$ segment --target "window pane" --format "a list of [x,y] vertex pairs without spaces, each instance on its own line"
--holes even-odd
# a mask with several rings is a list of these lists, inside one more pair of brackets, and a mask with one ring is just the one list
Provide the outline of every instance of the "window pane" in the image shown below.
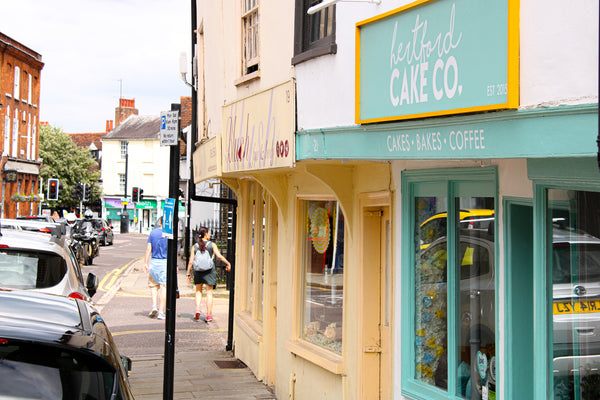
[[457,232],[456,276],[460,277],[459,282],[460,290],[458,314],[460,330],[460,334],[457,351],[457,393],[467,399],[477,399],[486,398],[481,392],[495,393],[496,366],[495,341],[495,291],[494,256],[494,198],[467,197],[456,199],[457,213],[460,219]]
[[600,193],[553,189],[548,191],[549,209],[548,213],[552,218],[552,247],[550,260],[553,283],[553,336],[553,381],[554,399],[600,399],[600,238]]
[[443,197],[416,197],[415,202],[415,303],[415,378],[421,381],[445,389],[447,385],[447,340],[448,330],[446,317],[447,313],[447,241],[446,237],[447,199]]
[[58,285],[64,277],[67,271],[67,267],[64,259],[59,255],[52,253],[36,253],[8,249],[4,249],[0,254],[0,280],[2,287],[12,289],[40,289],[52,287]]
[[303,231],[304,297],[303,322],[303,339],[337,353],[341,355],[342,349],[343,296],[344,234],[345,226],[344,217],[336,201],[303,201],[304,227]]

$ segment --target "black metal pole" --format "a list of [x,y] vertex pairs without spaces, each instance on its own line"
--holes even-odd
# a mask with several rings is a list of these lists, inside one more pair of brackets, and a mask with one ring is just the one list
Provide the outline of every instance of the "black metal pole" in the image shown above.
[[[129,225],[129,218],[127,210],[127,204],[123,204],[123,208],[121,216],[120,233],[128,233]],[[123,199],[127,199],[128,179],[128,141],[127,144],[125,158],[125,178],[124,195]]]
[[[226,350],[230,352],[233,348],[233,330],[234,310],[235,286],[236,256],[235,258],[236,250],[237,205],[237,203],[231,205],[232,211],[232,238],[230,246],[228,250],[228,255],[230,259],[231,267],[230,273],[228,275],[229,299],[228,331]],[[230,249],[232,253],[229,253]]]
[[[179,164],[180,158],[178,145],[170,145],[170,152],[169,179],[169,197],[175,200],[172,222],[173,232],[173,238],[168,240],[167,257],[167,296],[166,309],[165,332],[164,366],[163,397],[164,400],[172,400],[174,391],[174,371],[175,349],[175,331],[176,309],[177,277],[177,259],[178,219],[179,187]],[[171,104],[171,110],[180,112],[180,104]],[[180,123],[179,121],[177,131],[180,132]]]
[[194,75],[195,67],[194,62],[196,54],[195,53],[197,41],[196,31],[197,27],[197,15],[196,0],[191,0],[191,47],[192,69],[191,112],[191,134],[186,147],[189,151],[188,164],[189,162],[189,175],[187,195],[187,221],[185,229],[185,253],[186,265],[188,265],[189,261],[192,238],[190,227],[191,223],[191,196],[196,194],[193,172],[193,155],[198,136],[197,115],[197,83]]

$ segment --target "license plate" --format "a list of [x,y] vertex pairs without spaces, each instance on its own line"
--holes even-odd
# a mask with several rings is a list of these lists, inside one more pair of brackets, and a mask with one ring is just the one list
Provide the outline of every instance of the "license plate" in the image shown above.
[[576,301],[554,302],[553,305],[553,314],[561,314],[584,313],[591,313],[600,312],[600,300],[574,300]]

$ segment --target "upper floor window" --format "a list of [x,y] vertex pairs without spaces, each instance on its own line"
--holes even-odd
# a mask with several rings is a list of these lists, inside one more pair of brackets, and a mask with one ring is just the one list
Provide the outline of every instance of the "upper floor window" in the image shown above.
[[311,7],[321,2],[321,0],[296,0],[295,21],[294,46],[294,56],[291,63],[294,65],[312,58],[327,54],[335,54],[337,50],[337,46],[335,42],[335,5],[330,6],[319,11],[311,15],[307,14],[307,10]]
[[124,174],[119,174],[119,189],[121,193],[125,193],[126,175]]
[[120,141],[120,150],[121,158],[122,160],[126,159],[128,152],[128,142],[126,141]]
[[11,125],[10,116],[10,107],[8,104],[6,107],[5,121],[4,130],[4,149],[3,149],[6,154],[8,154],[10,149],[10,129]]
[[20,68],[17,66],[15,66],[14,73],[14,90],[13,97],[18,101],[20,97],[19,92],[20,94]]
[[28,74],[28,87],[27,102],[32,103],[32,75],[30,74]]
[[246,75],[258,70],[259,64],[259,29],[258,4],[258,0],[242,0],[242,22],[243,44],[243,74]]

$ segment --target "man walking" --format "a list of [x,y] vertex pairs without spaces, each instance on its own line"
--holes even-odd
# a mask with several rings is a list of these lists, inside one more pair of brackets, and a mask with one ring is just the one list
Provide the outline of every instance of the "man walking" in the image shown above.
[[153,230],[149,234],[147,247],[145,257],[144,272],[149,273],[148,284],[151,290],[152,298],[152,309],[148,315],[150,318],[165,319],[166,299],[166,287],[167,249],[168,239],[162,236],[162,216],[158,218]]

